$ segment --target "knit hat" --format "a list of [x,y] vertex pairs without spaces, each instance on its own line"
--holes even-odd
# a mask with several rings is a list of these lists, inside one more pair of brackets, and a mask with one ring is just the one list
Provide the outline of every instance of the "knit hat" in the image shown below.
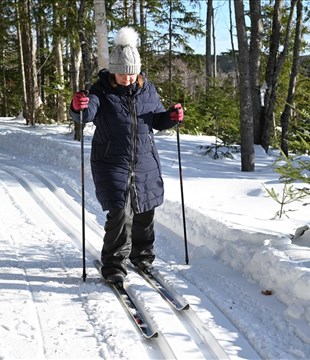
[[114,41],[114,47],[110,55],[109,68],[110,73],[127,74],[139,74],[141,70],[141,65],[140,56],[137,48],[138,34],[133,28],[129,27],[122,27],[116,35]]

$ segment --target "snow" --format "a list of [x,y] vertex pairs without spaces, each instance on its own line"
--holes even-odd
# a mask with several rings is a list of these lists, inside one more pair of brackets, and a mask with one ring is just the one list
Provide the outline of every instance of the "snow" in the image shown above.
[[156,268],[172,290],[190,304],[190,308],[177,315],[167,303],[138,275],[130,271],[125,283],[128,291],[141,301],[143,311],[160,334],[158,339],[147,340],[137,331],[110,287],[102,282],[92,264],[93,259],[100,254],[105,217],[95,197],[89,162],[91,139],[94,128],[91,124],[85,130],[85,189],[87,277],[84,283],[82,279],[80,143],[73,141],[72,129],[67,126],[54,125],[27,127],[22,119],[0,118],[0,284],[0,359],[158,359],[169,358],[186,359],[209,358],[250,359],[310,359],[310,250],[309,207],[296,201],[285,208],[287,214],[280,219],[276,217],[279,205],[267,195],[264,186],[280,192],[283,186],[272,168],[277,152],[266,153],[259,147],[255,147],[255,172],[240,172],[240,155],[216,159],[205,154],[205,146],[215,141],[213,137],[181,135],[182,173],[184,193],[189,264],[186,263],[176,138],[175,134],[157,134],[156,141],[161,159],[165,188],[165,204],[156,210]]

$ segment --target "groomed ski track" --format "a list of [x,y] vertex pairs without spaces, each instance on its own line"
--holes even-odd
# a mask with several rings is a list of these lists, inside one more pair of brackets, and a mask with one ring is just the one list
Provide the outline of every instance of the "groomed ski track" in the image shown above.
[[[103,229],[97,224],[104,221],[104,216],[87,201],[86,220],[87,276],[86,283],[82,282],[81,239],[81,211],[79,195],[75,188],[68,186],[65,180],[53,172],[49,173],[27,165],[20,167],[14,166],[14,160],[1,156],[0,189],[6,193],[7,203],[0,206],[5,206],[10,215],[17,218],[17,226],[32,228],[33,237],[21,239],[12,230],[5,232],[5,224],[1,224],[4,239],[1,243],[1,251],[8,251],[8,260],[17,273],[12,274],[10,269],[6,268],[1,269],[5,280],[18,279],[18,290],[7,285],[7,291],[19,290],[23,292],[27,306],[16,304],[16,311],[25,311],[25,320],[24,329],[15,329],[15,335],[24,341],[24,346],[30,346],[26,336],[33,337],[33,352],[39,358],[100,358],[109,359],[110,352],[118,353],[120,358],[183,359],[222,359],[259,358],[258,354],[240,332],[203,292],[183,276],[167,270],[167,264],[158,258],[155,264],[165,280],[171,284],[172,291],[183,297],[191,305],[188,310],[174,311],[145,280],[133,271],[129,271],[126,286],[131,295],[137,300],[142,310],[159,334],[158,339],[144,340],[129,319],[110,288],[99,279],[97,271],[91,265],[94,258],[98,258],[100,253]],[[118,327],[117,335],[126,338],[131,337],[135,350],[139,341],[141,349],[139,356],[130,353],[130,349],[124,350],[121,345],[123,339],[112,336],[114,327]],[[63,301],[64,312],[58,316],[51,311],[54,301]],[[66,353],[66,342],[76,342],[76,354]],[[61,331],[61,324],[66,321],[72,321],[72,332]],[[0,324],[0,336],[15,336],[7,334],[4,324]],[[118,318],[110,318],[109,313],[112,308],[117,310]],[[46,292],[37,291],[38,283],[46,286]],[[158,224],[159,229],[164,229],[165,224]],[[54,287],[55,283],[61,283],[61,287]],[[82,334],[83,347],[79,346]],[[55,353],[50,353],[54,343]]]

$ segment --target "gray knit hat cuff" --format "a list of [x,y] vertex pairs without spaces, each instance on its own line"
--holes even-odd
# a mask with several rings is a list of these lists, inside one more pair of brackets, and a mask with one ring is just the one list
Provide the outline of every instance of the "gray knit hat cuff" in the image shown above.
[[141,71],[141,65],[139,64],[131,65],[127,64],[111,64],[110,62],[109,69],[110,73],[116,74],[114,73],[121,74],[139,74]]

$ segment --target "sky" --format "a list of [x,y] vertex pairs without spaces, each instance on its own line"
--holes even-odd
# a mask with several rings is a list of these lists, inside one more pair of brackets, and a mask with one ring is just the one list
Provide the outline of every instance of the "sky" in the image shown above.
[[[229,13],[229,6],[227,0],[214,0],[215,21],[216,41],[216,53],[221,54],[222,52],[226,52],[231,49],[231,45],[229,29],[230,24]],[[197,39],[193,38],[191,41],[192,46],[195,52],[199,54],[205,54],[205,38]],[[206,6],[205,1],[200,1],[200,9],[198,8],[195,9],[205,24],[206,12]],[[234,17],[233,20],[234,23]]]
[[[229,0],[213,0],[213,4],[215,15],[215,25],[216,47],[216,54],[220,55],[223,51],[224,52],[230,51],[232,47],[231,42],[229,30],[230,25],[229,4]],[[191,38],[190,42],[192,47],[197,54],[205,54],[205,39],[203,38],[199,39]],[[200,7],[195,8],[195,10],[200,16],[205,25],[206,11],[206,1],[200,1]],[[234,9],[234,5],[232,0],[232,17],[233,25],[235,22]],[[234,36],[234,46],[236,50],[238,47],[236,36]],[[310,36],[309,34],[304,37],[310,44]],[[245,1],[245,7],[248,6],[248,1]],[[310,48],[309,48],[306,54],[309,54]]]
[[225,156],[230,149],[219,148],[219,158],[215,160],[212,149],[215,139],[209,136],[180,135],[180,140],[189,264],[186,265],[176,135],[173,131],[156,134],[155,139],[161,161],[165,190],[165,203],[155,211],[155,269],[173,293],[189,303],[190,309],[177,313],[137,273],[130,269],[124,285],[138,302],[151,325],[159,334],[158,339],[148,340],[144,339],[126,313],[110,287],[102,281],[92,261],[100,256],[105,216],[96,200],[89,162],[91,143],[94,126],[89,123],[84,130],[85,156],[86,282],[82,281],[81,161],[80,143],[73,140],[73,126],[53,124],[49,125],[25,126],[24,119],[0,118],[0,359],[51,359],[55,360],[140,359],[266,359],[304,360],[310,358],[310,243],[309,202],[295,202],[285,207],[285,216],[278,218],[279,205],[267,195],[264,186],[281,194],[283,187],[272,167],[279,154],[275,150],[266,154],[261,147],[255,145],[255,173],[240,172],[240,153],[231,152],[229,157]]

